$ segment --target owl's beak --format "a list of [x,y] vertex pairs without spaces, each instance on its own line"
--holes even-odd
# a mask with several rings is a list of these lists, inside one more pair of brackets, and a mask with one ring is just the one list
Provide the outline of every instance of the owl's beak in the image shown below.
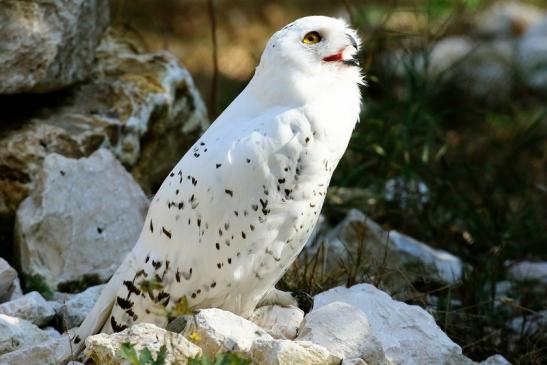
[[350,42],[351,43],[342,49],[337,53],[323,58],[323,61],[328,62],[338,61],[346,65],[351,66],[359,66],[359,62],[357,56],[358,48],[358,44],[354,37],[349,34],[345,34]]

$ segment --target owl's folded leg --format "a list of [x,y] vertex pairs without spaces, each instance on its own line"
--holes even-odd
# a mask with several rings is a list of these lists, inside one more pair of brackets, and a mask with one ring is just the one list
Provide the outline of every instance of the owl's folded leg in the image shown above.
[[259,307],[269,305],[291,306],[295,306],[301,309],[306,313],[310,312],[313,308],[314,301],[312,297],[308,294],[301,291],[287,292],[272,288],[262,299],[256,306]]

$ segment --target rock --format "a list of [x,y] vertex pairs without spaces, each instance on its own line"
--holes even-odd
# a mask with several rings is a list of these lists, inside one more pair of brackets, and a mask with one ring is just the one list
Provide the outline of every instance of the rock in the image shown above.
[[339,365],[342,360],[332,355],[324,348],[318,345],[305,341],[275,340],[261,340],[254,341],[251,351],[251,355],[253,364],[268,365]]
[[396,201],[400,207],[405,209],[411,206],[422,208],[429,200],[429,190],[426,184],[422,181],[407,179],[400,177],[390,179],[385,183],[384,190],[384,197],[386,201],[392,202]]
[[373,333],[366,316],[362,311],[355,307],[346,303],[338,302],[333,302],[313,311],[307,315],[302,324],[299,331],[298,340],[309,341],[322,346],[327,349],[330,353],[342,359],[349,358],[359,358],[365,360],[368,364],[383,365],[387,364],[386,356],[380,343]]
[[4,259],[0,257],[0,302],[10,299],[12,293],[15,289],[15,285],[14,283],[17,278],[17,273]]
[[187,324],[184,334],[187,338],[191,338],[202,349],[204,354],[213,359],[218,353],[227,352],[235,352],[241,354],[248,353],[254,341],[258,339],[273,340],[272,336],[255,324],[230,312],[215,308],[204,309],[192,317],[188,317]]
[[28,92],[46,92],[59,89],[83,80],[89,76],[98,43],[109,22],[109,4],[107,0],[58,0],[34,1],[3,0],[0,16],[0,37],[3,41],[0,50],[0,94],[8,94]]
[[72,357],[72,353],[68,336],[64,334],[64,336],[52,339],[36,344],[21,348],[17,350],[4,355],[0,357],[0,364],[17,365],[56,365],[63,364]]
[[99,285],[87,288],[84,292],[67,297],[62,303],[57,311],[61,318],[61,323],[69,329],[79,326],[91,310],[100,295],[104,285]]
[[108,150],[102,149],[94,153],[89,158],[72,159],[56,154],[48,155],[44,162],[43,171],[33,194],[22,203],[17,211],[16,232],[16,247],[22,270],[27,276],[37,277],[51,288],[63,291],[72,291],[81,287],[84,280],[98,282],[107,280],[114,272],[122,260],[133,247],[140,234],[148,205],[148,200],[131,176]]
[[520,76],[529,88],[547,95],[547,69],[545,65],[547,62],[547,15],[543,20],[532,26],[525,32],[519,44],[517,57],[518,57]]
[[521,334],[532,335],[535,333],[546,333],[547,329],[547,310],[523,316],[516,317],[512,319],[507,323],[507,327],[513,330],[514,333]]
[[58,338],[62,336],[60,332],[55,329],[54,327],[49,326],[42,329],[42,330],[47,333],[50,337],[51,338]]
[[547,14],[542,10],[535,6],[516,1],[500,1],[495,3],[477,16],[474,21],[474,26],[479,36],[491,38],[503,38],[518,37],[528,28],[542,19]]
[[319,294],[315,296],[315,306],[312,313],[333,302],[344,302],[358,308],[365,314],[374,335],[379,340],[388,361],[398,364],[440,364],[447,363],[455,357],[461,357],[461,348],[451,340],[437,325],[432,316],[420,307],[393,300],[389,295],[368,284],[359,284],[350,288],[338,287]]
[[535,282],[547,285],[547,261],[537,262],[525,261],[509,264],[508,273],[509,278],[514,281],[519,282]]
[[[339,263],[344,263],[353,270],[363,272],[362,277],[357,277],[356,281],[370,281],[381,282],[382,287],[392,293],[403,297],[415,292],[412,282],[436,282],[446,285],[454,284],[461,279],[463,272],[463,264],[459,258],[445,251],[436,249],[395,231],[386,232],[377,224],[358,210],[352,209],[348,213],[345,219],[324,237],[325,242],[325,262],[317,269],[328,273],[333,277],[344,277],[345,267]],[[360,265],[360,270],[355,270],[355,265]]]
[[23,347],[43,342],[49,339],[49,334],[45,332],[30,322],[25,320],[5,315],[6,314],[0,314],[0,355],[16,350]]
[[45,156],[54,152],[72,158],[86,157],[103,147],[111,150],[133,175],[147,194],[152,193],[157,189],[172,167],[208,126],[204,104],[188,72],[168,53],[142,53],[137,51],[140,45],[110,31],[104,37],[97,51],[91,78],[86,82],[75,85],[61,92],[45,95],[28,95],[4,96],[0,134],[0,252],[11,252],[15,212],[18,206],[33,190]]
[[286,339],[293,340],[298,334],[298,329],[304,318],[304,312],[300,309],[296,307],[284,307],[276,305],[269,305],[257,308],[249,319],[252,322],[256,324],[270,334],[273,338],[280,339]]
[[54,310],[48,302],[37,292],[33,290],[33,292],[28,293],[21,297],[12,301],[4,303],[0,305],[0,313],[10,316],[30,321],[31,322],[38,326],[42,326],[48,323],[52,319],[55,314]]
[[364,360],[357,358],[355,359],[343,359],[342,363],[339,365],[367,365],[367,364]]
[[511,365],[511,363],[501,355],[497,354],[489,357],[485,360],[479,363],[481,364],[478,365]]
[[490,41],[478,41],[465,37],[449,37],[441,40],[433,46],[429,58],[429,67],[427,71],[430,77],[438,78],[465,96],[490,105],[496,105],[507,102],[515,85],[513,78],[516,68],[515,58],[517,45],[516,41],[502,39]]
[[149,349],[155,359],[162,345],[165,345],[167,349],[165,360],[165,364],[177,363],[182,365],[187,364],[187,359],[201,355],[201,349],[187,340],[181,335],[164,330],[152,324],[146,323],[139,323],[121,332],[109,335],[103,333],[88,337],[85,342],[86,344],[85,354],[95,361],[95,363],[103,365],[116,365],[127,364],[127,360],[121,359],[120,354],[121,345],[127,342],[132,343],[137,354],[145,347]]

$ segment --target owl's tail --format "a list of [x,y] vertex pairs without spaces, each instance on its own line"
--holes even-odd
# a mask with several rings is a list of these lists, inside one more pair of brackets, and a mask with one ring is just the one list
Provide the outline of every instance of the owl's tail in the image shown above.
[[70,333],[71,337],[71,352],[74,357],[79,356],[85,345],[85,339],[89,336],[99,333],[105,325],[112,311],[113,306],[115,302],[118,291],[126,278],[134,274],[135,253],[133,249],[125,258],[120,266],[103,289],[96,303],[80,326]]

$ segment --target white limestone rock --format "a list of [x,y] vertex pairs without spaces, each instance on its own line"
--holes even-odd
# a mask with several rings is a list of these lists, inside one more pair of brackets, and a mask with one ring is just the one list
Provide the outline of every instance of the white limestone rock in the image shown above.
[[55,338],[42,342],[27,346],[1,356],[0,357],[0,364],[5,365],[57,365],[64,364],[74,355],[70,345],[70,338],[66,335],[63,336]]
[[528,261],[523,261],[509,264],[507,272],[510,279],[517,282],[525,282],[527,281],[536,282],[547,285],[547,261],[534,262]]
[[57,312],[61,317],[62,323],[69,329],[73,328],[80,325],[92,308],[99,297],[104,286],[105,285],[98,285],[89,288],[82,292],[74,295],[67,296],[67,298],[61,302]]
[[213,359],[218,353],[227,352],[233,352],[244,354],[249,352],[254,341],[259,339],[270,340],[274,339],[267,332],[253,323],[228,311],[215,308],[204,309],[192,317],[188,316],[186,328],[183,333],[187,338],[195,339],[196,344],[202,348],[204,354]]
[[543,20],[532,26],[525,32],[519,43],[518,54],[519,70],[522,79],[529,88],[536,90],[547,95],[547,67],[544,66],[547,64],[547,14]]
[[497,354],[489,357],[485,360],[479,363],[479,365],[511,365],[511,364],[506,358],[501,355]]
[[341,359],[332,355],[323,347],[307,341],[273,340],[265,340],[261,339],[254,342],[251,351],[251,356],[253,364],[268,365],[340,365]]
[[108,150],[100,149],[87,158],[72,159],[56,154],[47,155],[39,183],[33,194],[22,203],[17,211],[16,230],[16,247],[23,272],[28,275],[38,275],[51,289],[62,290],[84,279],[84,275],[94,275],[100,280],[107,280],[115,271],[124,257],[133,247],[140,233],[148,205],[148,200],[131,176]]
[[49,334],[43,331],[35,325],[28,321],[2,314],[0,314],[0,355],[2,355],[26,346],[32,345],[43,342],[51,338]]
[[298,334],[298,330],[304,318],[304,312],[300,309],[296,307],[284,307],[276,305],[270,305],[257,308],[249,319],[249,320],[268,332],[273,338],[280,339],[286,339],[293,340]]
[[319,294],[315,296],[315,306],[312,313],[333,302],[344,302],[358,308],[365,314],[374,335],[379,340],[388,361],[403,365],[440,364],[450,361],[454,357],[461,357],[461,348],[449,338],[437,325],[432,316],[420,307],[407,304],[393,300],[389,295],[368,284],[359,284],[350,288],[338,287]]
[[120,357],[121,344],[128,342],[132,344],[138,354],[145,347],[149,349],[155,359],[162,345],[166,345],[166,364],[176,363],[182,365],[187,364],[187,359],[201,355],[202,352],[200,348],[189,341],[181,335],[167,331],[149,323],[139,323],[121,332],[109,335],[103,333],[88,337],[85,341],[86,345],[85,354],[92,359],[98,364],[105,365],[118,365],[127,364],[127,360]]
[[340,302],[333,302],[313,311],[306,316],[299,330],[298,340],[309,341],[324,347],[332,354],[342,359],[349,358],[361,358],[370,364],[381,365],[388,364],[382,346],[373,333],[366,316],[362,311],[355,307],[346,303]]
[[340,365],[367,365],[367,363],[363,360],[359,358],[354,358],[356,359],[344,359]]
[[7,94],[27,92],[46,92],[62,88],[86,78],[90,75],[97,45],[109,22],[109,4],[107,0],[33,0],[27,1],[3,0],[0,15],[0,38],[2,42],[0,49],[0,94]]
[[55,314],[54,309],[38,292],[34,291],[28,293],[21,297],[12,301],[0,304],[0,314],[4,314],[10,316],[30,321],[31,322],[38,326],[42,326],[48,323],[52,319]]

